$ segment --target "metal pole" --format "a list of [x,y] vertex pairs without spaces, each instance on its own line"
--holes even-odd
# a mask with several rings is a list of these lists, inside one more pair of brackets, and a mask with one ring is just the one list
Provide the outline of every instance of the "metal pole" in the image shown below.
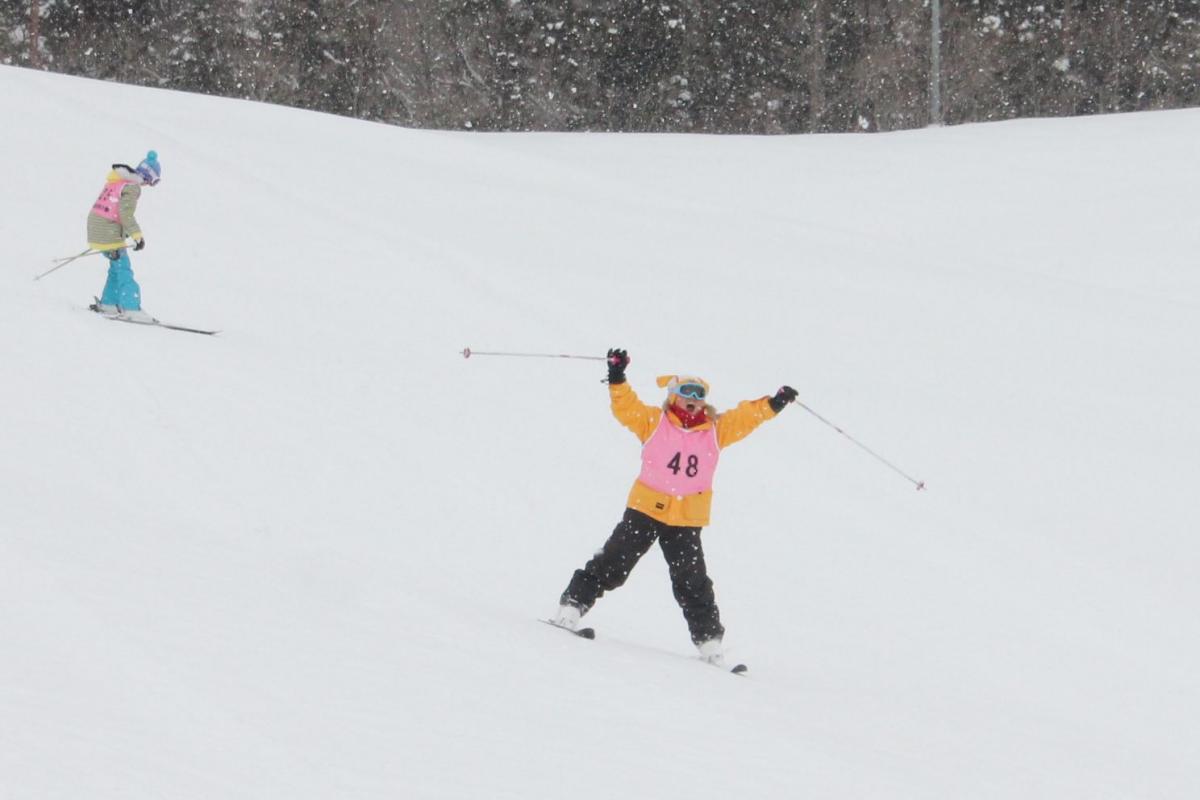
[[33,281],[37,281],[61,268],[77,259],[102,252],[102,251],[92,249],[88,249],[74,256],[52,259],[55,266],[35,276]]
[[563,354],[551,354],[516,352],[492,351],[476,351],[468,347],[461,351],[462,356],[469,359],[472,356],[490,356],[513,357],[540,358],[553,358],[576,359],[606,361],[606,357],[581,355]]
[[796,401],[799,406],[823,423],[845,437],[859,448],[915,485],[916,489],[920,491],[925,489],[925,482],[912,477],[844,431],[844,430],[803,403]]
[[931,58],[930,81],[930,124],[936,126],[942,124],[941,82],[941,35],[940,0],[931,0]]

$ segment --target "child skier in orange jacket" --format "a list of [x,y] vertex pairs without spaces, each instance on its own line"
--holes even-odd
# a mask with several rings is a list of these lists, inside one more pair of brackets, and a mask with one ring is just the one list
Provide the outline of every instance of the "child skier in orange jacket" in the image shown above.
[[673,592],[686,620],[693,642],[707,662],[724,665],[721,642],[724,631],[703,555],[700,530],[709,522],[713,477],[722,448],[741,440],[796,399],[797,391],[785,385],[773,396],[740,403],[736,408],[719,415],[707,401],[709,385],[699,378],[675,375],[659,377],[658,384],[669,392],[661,408],[642,403],[626,382],[624,371],[630,360],[625,350],[613,349],[608,351],[609,387],[613,415],[642,441],[642,469],[629,495],[625,514],[604,546],[582,569],[576,570],[562,597],[554,624],[577,631],[580,619],[604,593],[622,586],[635,565],[657,539],[669,566]]

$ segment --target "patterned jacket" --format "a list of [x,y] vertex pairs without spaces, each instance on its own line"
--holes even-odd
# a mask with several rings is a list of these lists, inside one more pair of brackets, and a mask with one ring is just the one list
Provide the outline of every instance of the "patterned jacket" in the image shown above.
[[125,238],[131,238],[135,241],[142,240],[142,232],[134,215],[141,192],[141,180],[133,169],[122,164],[115,164],[107,177],[105,186],[101,194],[101,199],[117,183],[126,183],[120,190],[118,220],[111,220],[97,212],[95,204],[87,218],[87,237],[91,249],[104,251],[120,249],[126,246]]

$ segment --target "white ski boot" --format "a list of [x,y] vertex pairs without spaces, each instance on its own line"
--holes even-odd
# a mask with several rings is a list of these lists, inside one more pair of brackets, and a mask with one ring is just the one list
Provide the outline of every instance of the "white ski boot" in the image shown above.
[[90,310],[108,316],[115,316],[121,311],[116,305],[103,303],[98,300],[89,306]]
[[153,324],[159,321],[143,310],[120,309],[117,318],[126,321],[147,324]]
[[722,668],[727,668],[721,639],[715,638],[700,643],[696,645],[702,660],[712,665]]
[[577,631],[582,615],[578,607],[568,603],[560,605],[557,613],[551,623],[571,631]]

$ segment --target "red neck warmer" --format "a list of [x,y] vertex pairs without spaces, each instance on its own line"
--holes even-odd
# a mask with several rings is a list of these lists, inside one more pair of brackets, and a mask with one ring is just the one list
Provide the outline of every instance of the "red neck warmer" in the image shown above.
[[689,429],[708,422],[705,409],[702,405],[697,413],[689,413],[686,408],[673,403],[670,408],[671,412],[677,417],[685,429]]

